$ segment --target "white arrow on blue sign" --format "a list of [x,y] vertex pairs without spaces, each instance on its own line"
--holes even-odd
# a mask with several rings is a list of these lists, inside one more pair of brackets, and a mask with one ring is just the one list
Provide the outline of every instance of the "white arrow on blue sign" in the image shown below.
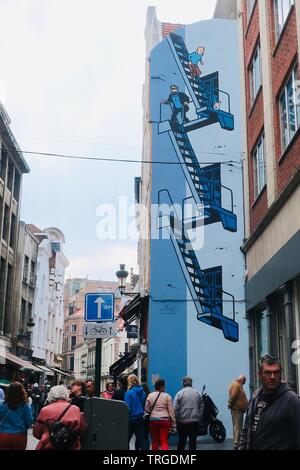
[[114,317],[114,294],[110,293],[89,293],[85,295],[85,316],[84,318],[86,322],[109,322],[113,321]]

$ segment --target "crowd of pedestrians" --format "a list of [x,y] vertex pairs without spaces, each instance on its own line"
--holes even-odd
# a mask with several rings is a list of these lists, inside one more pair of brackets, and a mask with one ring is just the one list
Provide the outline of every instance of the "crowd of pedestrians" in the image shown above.
[[[49,389],[36,383],[27,390],[17,381],[10,384],[4,393],[0,393],[0,450],[26,450],[28,428],[33,427],[33,436],[39,440],[36,450],[49,450],[66,448],[70,450],[79,450],[85,437],[87,426],[84,415],[85,401],[95,396],[95,386],[92,380],[85,381],[75,380],[71,385],[69,390],[63,385],[57,385]],[[275,450],[300,449],[300,398],[286,383],[282,382],[282,365],[278,359],[267,354],[259,362],[259,375],[261,387],[253,393],[252,398],[249,403],[243,388],[247,378],[242,374],[229,385],[228,407],[231,411],[233,427],[234,450]],[[173,401],[167,392],[165,380],[160,379],[155,382],[155,391],[151,393],[145,383],[140,384],[136,375],[132,375],[119,377],[116,390],[112,382],[106,383],[106,390],[101,394],[102,398],[123,401],[129,407],[128,446],[133,434],[135,438],[135,450],[150,450],[150,443],[152,450],[169,450],[169,436],[178,433],[177,450],[184,450],[188,439],[190,451],[196,450],[196,442],[203,410],[203,400],[201,395],[193,386],[192,377],[184,377],[182,381],[182,389],[177,392]]]

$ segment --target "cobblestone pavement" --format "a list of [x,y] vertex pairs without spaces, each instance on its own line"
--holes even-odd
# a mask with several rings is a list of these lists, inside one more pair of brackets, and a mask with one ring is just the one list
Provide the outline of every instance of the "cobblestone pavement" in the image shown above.
[[33,437],[32,433],[32,429],[29,429],[28,434],[27,446],[26,450],[34,450],[36,448],[37,444],[39,441]]
[[[226,439],[224,442],[220,443],[215,442],[213,439],[207,438],[203,437],[205,438],[202,438],[198,439],[197,444],[197,450],[233,450],[233,439]],[[171,450],[176,449],[176,446],[172,446],[169,448],[173,449]],[[188,446],[186,444],[186,450],[188,450]]]
[[[211,439],[203,437],[199,439],[197,443],[197,450],[233,450],[233,443],[232,439],[227,439],[222,443],[216,443]],[[35,450],[38,440],[33,437],[31,428],[28,433],[28,437],[27,450]],[[130,444],[130,448],[134,450],[134,438]],[[170,450],[176,450],[176,445],[170,445]]]

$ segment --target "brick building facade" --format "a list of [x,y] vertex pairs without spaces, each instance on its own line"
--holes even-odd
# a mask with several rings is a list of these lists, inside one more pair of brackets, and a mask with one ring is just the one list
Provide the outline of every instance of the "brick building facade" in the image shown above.
[[246,256],[246,288],[245,292],[247,316],[249,323],[250,386],[253,390],[257,385],[257,362],[262,355],[268,353],[279,356],[284,366],[284,378],[299,394],[300,384],[300,372],[295,353],[299,336],[300,298],[300,263],[296,260],[300,247],[300,127],[299,56],[300,0],[237,0],[237,16],[240,21],[240,30],[243,70],[245,140],[244,163],[246,226],[243,250]]

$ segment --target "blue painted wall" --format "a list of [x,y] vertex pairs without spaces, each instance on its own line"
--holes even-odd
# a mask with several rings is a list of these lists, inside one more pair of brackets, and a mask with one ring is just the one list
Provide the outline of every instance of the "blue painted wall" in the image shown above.
[[[193,24],[177,31],[154,48],[150,57],[150,94],[152,129],[152,159],[166,164],[152,164],[152,204],[167,203],[171,200],[177,205],[174,217],[159,218],[166,210],[157,206],[157,213],[153,212],[151,223],[153,229],[162,221],[163,229],[159,230],[160,239],[151,238],[150,272],[149,337],[149,384],[159,376],[166,379],[168,392],[173,396],[181,387],[181,378],[185,375],[193,376],[195,388],[201,389],[204,383],[220,411],[220,418],[231,435],[231,418],[227,408],[228,384],[241,373],[248,375],[247,325],[245,315],[243,278],[244,274],[244,261],[240,249],[244,235],[241,154],[242,149],[241,136],[240,77],[237,22],[217,19]],[[161,104],[162,100],[168,100],[171,84],[176,85],[179,93],[185,93],[191,100],[186,116],[190,122],[183,123],[180,112],[173,120],[171,106],[167,103]],[[193,220],[199,225],[192,230],[184,230],[184,236],[178,236],[183,219],[181,210],[182,202],[186,197],[201,209]],[[195,51],[198,46],[205,46],[202,63],[198,63],[201,75],[192,77],[187,55]],[[188,243],[191,236],[197,236],[196,242]]]

